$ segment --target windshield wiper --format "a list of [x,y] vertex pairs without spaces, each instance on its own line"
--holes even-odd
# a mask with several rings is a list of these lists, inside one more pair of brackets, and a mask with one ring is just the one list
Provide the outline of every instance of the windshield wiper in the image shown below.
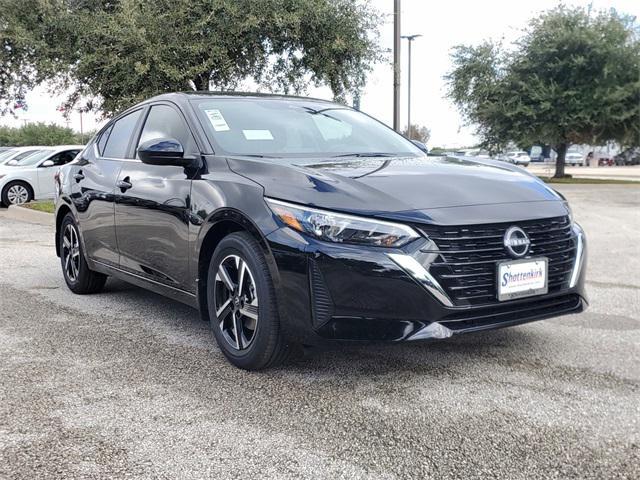
[[234,154],[236,155],[231,155],[234,156],[243,157],[262,158],[281,158],[281,157],[269,155],[257,154]]
[[333,158],[350,157],[392,157],[396,156],[395,154],[382,152],[361,152],[357,153],[350,153],[337,155],[332,157]]

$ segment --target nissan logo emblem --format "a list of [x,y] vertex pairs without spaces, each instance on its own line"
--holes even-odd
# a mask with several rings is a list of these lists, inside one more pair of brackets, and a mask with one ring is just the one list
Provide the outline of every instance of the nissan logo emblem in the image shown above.
[[516,226],[511,226],[506,232],[504,236],[504,245],[506,249],[513,257],[518,258],[525,256],[527,254],[531,242],[524,230]]

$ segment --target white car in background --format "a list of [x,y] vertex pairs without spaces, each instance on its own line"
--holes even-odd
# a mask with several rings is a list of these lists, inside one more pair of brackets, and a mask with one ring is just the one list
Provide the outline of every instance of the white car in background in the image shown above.
[[0,165],[4,165],[14,161],[18,162],[19,161],[25,158],[42,150],[51,147],[35,146],[26,146],[24,147],[14,147],[4,151],[0,152]]
[[586,156],[579,152],[568,152],[565,157],[565,165],[578,166],[586,166]]
[[25,203],[35,199],[53,198],[55,192],[54,177],[59,167],[73,160],[84,147],[80,145],[66,145],[53,147],[39,147],[39,151],[14,162],[7,163],[0,166],[0,202],[5,206]]
[[511,152],[507,152],[506,156],[506,160],[511,163],[522,166],[527,167],[531,161],[531,159],[527,152],[523,151],[513,151]]

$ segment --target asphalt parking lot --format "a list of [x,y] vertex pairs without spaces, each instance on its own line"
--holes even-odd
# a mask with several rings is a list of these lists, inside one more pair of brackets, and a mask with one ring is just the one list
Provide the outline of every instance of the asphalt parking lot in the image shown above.
[[589,288],[591,307],[586,313],[428,344],[364,347],[312,352],[279,369],[252,374],[228,365],[194,310],[127,284],[110,280],[103,294],[82,297],[71,294],[65,287],[53,248],[52,228],[0,218],[0,478],[96,478],[101,477],[208,478],[640,478],[640,257],[637,245],[640,238],[640,187],[624,185],[565,185],[558,188],[568,197],[589,238]]

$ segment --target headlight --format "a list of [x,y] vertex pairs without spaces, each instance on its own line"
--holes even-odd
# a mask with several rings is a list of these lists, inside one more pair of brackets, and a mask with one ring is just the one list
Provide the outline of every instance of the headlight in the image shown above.
[[332,242],[387,247],[400,247],[415,239],[419,236],[413,229],[405,225],[326,211],[266,198],[266,202],[277,217],[288,226],[298,231],[314,237],[320,240]]

